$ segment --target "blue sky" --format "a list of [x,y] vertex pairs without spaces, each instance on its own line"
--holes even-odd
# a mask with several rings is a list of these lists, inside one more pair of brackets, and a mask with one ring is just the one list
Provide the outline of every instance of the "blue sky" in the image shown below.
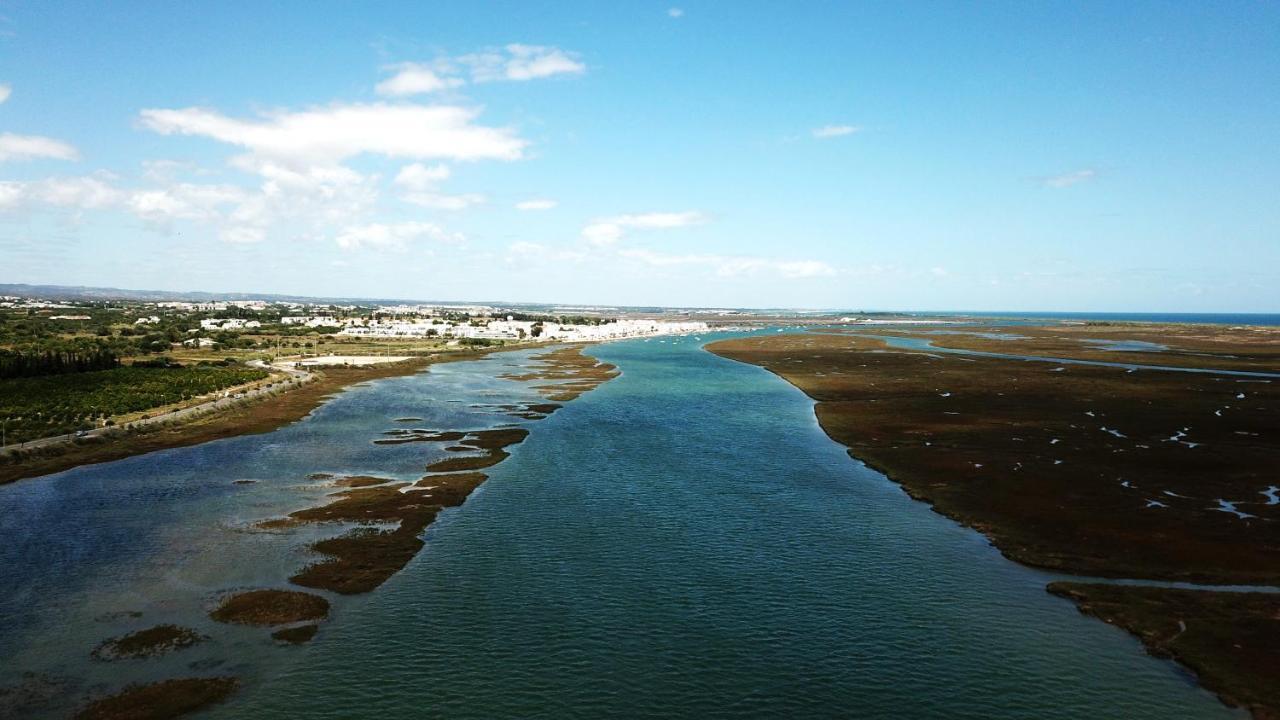
[[420,3],[98,3],[0,2],[0,282],[101,285],[131,288],[605,304],[987,310],[1280,311],[1280,4],[1267,2],[1159,3]]

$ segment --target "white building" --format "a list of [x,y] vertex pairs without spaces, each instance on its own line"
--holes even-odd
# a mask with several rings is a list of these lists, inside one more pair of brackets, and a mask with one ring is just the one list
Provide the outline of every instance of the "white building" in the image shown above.
[[225,330],[246,329],[261,328],[261,322],[256,320],[245,320],[237,318],[215,318],[201,320],[201,328],[207,330]]

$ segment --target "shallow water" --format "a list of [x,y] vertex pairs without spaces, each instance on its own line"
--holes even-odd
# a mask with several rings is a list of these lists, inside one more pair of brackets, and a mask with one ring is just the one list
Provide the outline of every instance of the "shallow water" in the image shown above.
[[1127,369],[1131,371],[1150,370],[1220,375],[1254,378],[1280,378],[1280,373],[1270,372],[1185,367],[1052,357],[1046,356],[991,352],[938,346],[928,339],[875,334],[871,333],[850,333],[858,336],[886,341],[888,347],[964,356],[983,357],[1018,360],[1033,362],[1047,362],[1066,365],[1081,365]]
[[[705,717],[1190,718],[1238,717],[1170,663],[1151,658],[1125,633],[1079,615],[1071,604],[1043,592],[1047,576],[1007,562],[981,538],[909,499],[898,487],[852,460],[818,428],[809,398],[764,370],[721,359],[685,338],[596,346],[590,353],[619,366],[624,374],[531,426],[532,434],[462,507],[445,513],[427,532],[428,545],[406,569],[370,595],[335,599],[334,615],[309,647],[276,648],[262,630],[216,626],[199,615],[219,589],[279,584],[305,560],[303,536],[241,533],[242,524],[312,503],[322,492],[304,479],[312,471],[417,478],[434,445],[372,446],[369,441],[404,416],[424,417],[421,427],[473,427],[505,420],[467,405],[528,396],[527,387],[492,378],[512,356],[438,366],[426,374],[377,382],[345,393],[304,421],[276,432],[154,454],[0,487],[0,526],[6,539],[0,569],[9,586],[0,599],[0,686],[27,670],[66,677],[75,694],[102,683],[201,671],[240,673],[246,687],[209,717]],[[215,636],[211,643],[157,660],[104,664],[86,660],[93,644],[124,627],[146,627],[167,618]],[[142,619],[94,620],[105,612],[137,609]],[[231,485],[239,477],[259,478],[257,485]]]
[[1100,350],[1123,352],[1162,352],[1168,350],[1168,346],[1163,344],[1136,340],[1085,339],[1082,341]]

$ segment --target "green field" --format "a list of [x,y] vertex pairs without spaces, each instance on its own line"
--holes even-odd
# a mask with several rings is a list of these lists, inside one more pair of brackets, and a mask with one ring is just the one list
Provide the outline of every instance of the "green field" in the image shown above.
[[107,417],[141,411],[183,401],[221,389],[266,378],[268,373],[261,370],[238,367],[177,367],[169,368],[124,366],[108,370],[29,378],[0,379],[0,421],[4,426],[7,443],[14,443],[91,428]]

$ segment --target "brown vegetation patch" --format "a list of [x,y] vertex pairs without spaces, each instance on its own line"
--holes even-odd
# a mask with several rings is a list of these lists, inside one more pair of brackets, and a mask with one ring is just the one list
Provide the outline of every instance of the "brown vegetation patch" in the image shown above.
[[1194,671],[1201,683],[1231,706],[1245,706],[1257,718],[1280,718],[1280,594],[1221,592],[1152,587],[1056,582],[1048,585],[1049,592],[1074,601],[1081,612],[1122,628],[1139,637],[1152,655],[1174,659]]
[[383,445],[392,445],[416,442],[451,442],[459,440],[465,437],[465,433],[453,431],[439,432],[423,430],[395,430],[384,433],[396,437],[373,440],[374,444]]
[[114,695],[94,701],[75,715],[76,720],[161,720],[187,714],[224,700],[234,692],[239,682],[233,677],[171,679],[143,685],[131,685]]
[[[529,372],[504,375],[509,379],[520,381],[555,381],[533,387],[553,402],[545,405],[553,411],[559,407],[556,403],[571,401],[619,374],[616,367],[607,363],[602,363],[582,353],[582,348],[570,346],[561,348],[536,356],[537,367]],[[539,405],[528,405],[526,411],[543,412],[535,409]]]
[[528,435],[528,431],[522,428],[501,428],[497,429],[475,431],[467,434],[460,447],[485,451],[484,455],[448,458],[431,463],[425,468],[429,472],[439,472],[443,473],[478,470],[493,466],[505,460],[509,455],[505,448],[523,441]]
[[313,594],[295,591],[271,589],[264,589],[239,593],[225,599],[209,616],[218,622],[263,626],[278,625],[304,621],[325,619],[329,610],[329,602],[324,598]]
[[360,488],[384,484],[392,481],[388,479],[369,476],[349,476],[337,479],[334,483],[335,487],[354,488]]
[[318,633],[318,625],[314,624],[310,624],[293,627],[280,629],[272,633],[272,638],[280,642],[297,645],[309,642]]
[[324,507],[292,513],[295,521],[314,522],[331,520],[354,521],[400,522],[394,530],[362,528],[343,535],[314,543],[312,549],[330,557],[304,569],[289,579],[296,584],[350,594],[367,592],[376,588],[405,566],[424,545],[419,535],[443,508],[460,505],[473,490],[487,478],[483,473],[460,473],[428,476],[419,481],[413,491],[399,492],[406,484],[357,490],[341,494],[343,499]]
[[413,530],[403,526],[396,530],[357,529],[347,534],[315,543],[311,547],[318,552],[331,556],[331,559],[310,565],[291,577],[289,581],[302,586],[324,589],[343,594],[354,594],[368,592],[376,588],[405,566],[425,544],[416,536],[421,529]]
[[208,638],[191,629],[170,624],[164,624],[104,641],[92,651],[91,657],[97,660],[115,660],[125,658],[142,658],[153,657],[196,644]]
[[[766,367],[816,399],[816,415],[829,436],[849,447],[851,455],[881,470],[942,513],[985,532],[1006,555],[1023,563],[1082,574],[1224,583],[1278,584],[1280,573],[1280,504],[1269,504],[1263,492],[1277,482],[1274,470],[1280,463],[1280,383],[1257,383],[1232,377],[953,356],[910,351],[888,352],[881,341],[857,337],[808,334],[745,338],[709,344],[712,352]],[[1249,519],[1220,511],[1218,499],[1233,501]]]

